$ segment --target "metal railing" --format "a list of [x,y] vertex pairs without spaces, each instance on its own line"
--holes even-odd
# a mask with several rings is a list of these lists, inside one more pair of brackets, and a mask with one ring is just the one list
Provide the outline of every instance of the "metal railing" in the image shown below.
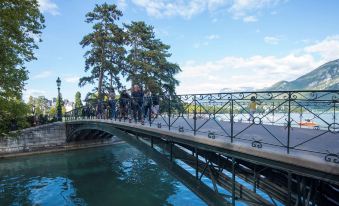
[[338,151],[339,145],[339,124],[338,120],[339,110],[339,90],[312,91],[271,91],[201,94],[195,94],[168,96],[151,96],[153,97],[119,99],[109,102],[96,103],[75,109],[65,114],[65,121],[83,119],[111,119],[115,121],[123,121],[131,123],[139,122],[146,126],[166,129],[176,132],[192,133],[192,135],[202,135],[212,139],[221,139],[231,143],[248,144],[254,148],[275,150],[297,155],[304,152],[323,158],[328,162],[339,163],[339,156]]

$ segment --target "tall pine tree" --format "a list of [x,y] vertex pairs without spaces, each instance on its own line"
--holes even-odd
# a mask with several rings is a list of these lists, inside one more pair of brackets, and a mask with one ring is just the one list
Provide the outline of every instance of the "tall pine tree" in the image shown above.
[[[80,43],[83,47],[91,47],[85,54],[85,72],[92,72],[89,76],[80,78],[79,86],[83,86],[87,84],[93,84],[97,82],[98,97],[100,101],[103,99],[103,90],[105,86],[105,81],[109,81],[110,87],[119,86],[121,85],[119,75],[120,75],[124,64],[126,51],[124,47],[125,35],[123,29],[118,26],[117,22],[122,15],[121,11],[117,9],[116,5],[110,5],[105,3],[101,5],[96,5],[92,12],[87,13],[86,18],[87,23],[93,24],[92,30],[94,31],[83,37]],[[109,78],[105,75],[108,74]]]
[[163,43],[158,39],[155,38],[153,27],[139,21],[140,22],[133,22],[129,25],[125,25],[128,35],[128,44],[130,48],[127,58],[127,66],[126,70],[127,78],[133,84],[139,84],[152,91],[153,93],[162,94],[166,92],[170,94],[175,94],[175,87],[180,83],[175,79],[174,75],[181,71],[180,67],[176,64],[169,62],[168,59],[171,55],[169,52],[170,46]]

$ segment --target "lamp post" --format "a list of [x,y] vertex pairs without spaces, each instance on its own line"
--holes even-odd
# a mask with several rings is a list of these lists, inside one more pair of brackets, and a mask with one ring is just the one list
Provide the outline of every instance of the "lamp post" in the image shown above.
[[58,102],[57,109],[57,119],[58,121],[62,121],[62,110],[61,106],[60,91],[61,81],[59,77],[58,77],[56,81],[58,90],[58,95],[57,104]]

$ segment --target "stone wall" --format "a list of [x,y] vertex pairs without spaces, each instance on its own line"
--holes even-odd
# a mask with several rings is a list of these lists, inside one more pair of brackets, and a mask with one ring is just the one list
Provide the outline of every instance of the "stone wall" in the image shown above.
[[0,138],[0,154],[12,153],[21,152],[26,152],[37,151],[46,149],[51,148],[55,148],[66,145],[66,130],[65,123],[59,122],[55,122],[57,123],[53,123],[39,126],[22,130],[16,133],[11,136]]

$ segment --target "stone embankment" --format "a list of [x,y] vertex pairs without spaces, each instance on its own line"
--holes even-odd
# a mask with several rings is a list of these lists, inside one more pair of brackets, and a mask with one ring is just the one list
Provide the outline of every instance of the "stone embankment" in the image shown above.
[[118,138],[113,137],[108,139],[103,139],[89,140],[78,142],[72,142],[68,143],[66,140],[66,127],[65,123],[61,122],[54,123],[43,125],[26,129],[13,133],[9,136],[4,137],[0,137],[0,158],[26,155],[31,154],[52,152],[70,150],[77,149],[100,146],[109,145],[121,142]]

